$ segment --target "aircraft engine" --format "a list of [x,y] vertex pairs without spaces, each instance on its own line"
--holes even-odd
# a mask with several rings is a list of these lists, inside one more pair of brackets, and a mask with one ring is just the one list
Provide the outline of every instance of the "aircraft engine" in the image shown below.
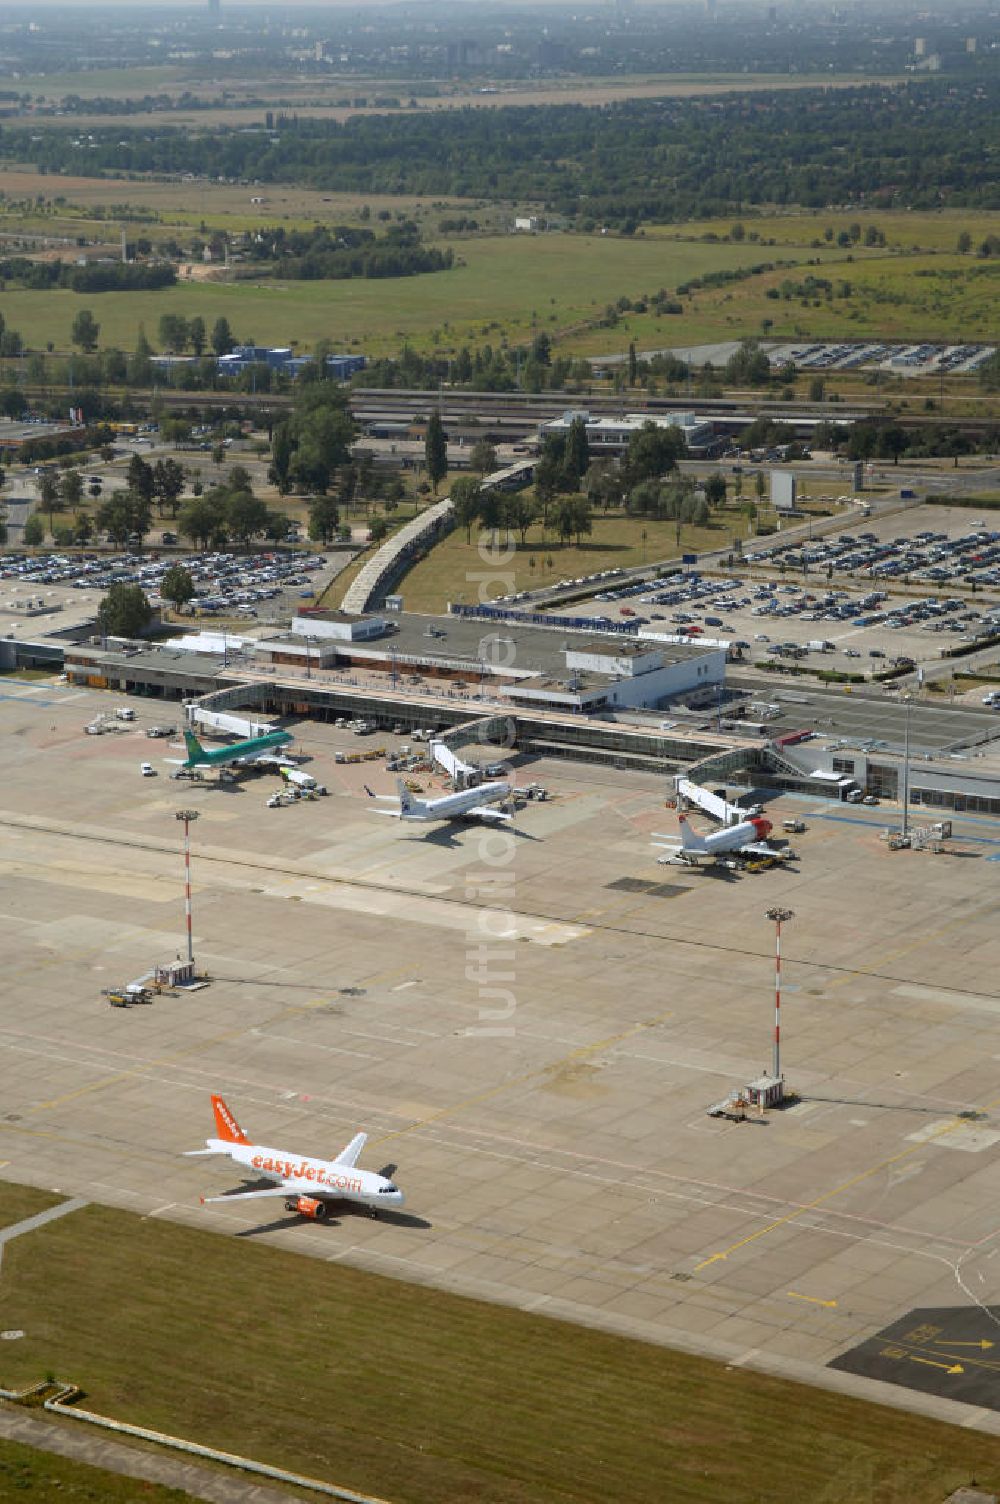
[[328,1215],[328,1206],[324,1201],[304,1196],[291,1199],[285,1202],[286,1210],[295,1212],[313,1220],[324,1220]]

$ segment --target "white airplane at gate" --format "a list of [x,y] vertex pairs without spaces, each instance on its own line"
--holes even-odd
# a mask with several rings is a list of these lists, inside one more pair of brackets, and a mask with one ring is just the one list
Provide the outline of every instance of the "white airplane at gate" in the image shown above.
[[772,823],[759,815],[732,826],[704,835],[694,832],[684,813],[678,815],[680,830],[680,845],[667,836],[654,832],[654,843],[661,846],[671,854],[656,859],[661,864],[681,862],[691,865],[714,861],[732,852],[757,855],[774,854],[766,839],[772,829]]
[[356,1168],[356,1162],[367,1140],[366,1133],[358,1133],[333,1161],[306,1157],[251,1142],[236,1121],[224,1100],[218,1095],[211,1096],[218,1137],[206,1139],[206,1149],[185,1152],[191,1155],[225,1154],[236,1163],[264,1178],[277,1182],[273,1188],[201,1198],[201,1204],[279,1197],[285,1197],[285,1209],[320,1222],[329,1216],[331,1201],[344,1200],[366,1205],[374,1217],[380,1207],[404,1205],[404,1195],[394,1183],[380,1174]]
[[[417,798],[401,779],[397,779],[398,809],[374,810],[373,813],[412,822],[437,822],[463,818],[476,819],[489,823],[511,823],[512,815],[491,807],[512,795],[512,786],[504,781],[485,782],[477,787],[430,799]],[[391,800],[393,796],[380,796],[365,788],[370,798]]]

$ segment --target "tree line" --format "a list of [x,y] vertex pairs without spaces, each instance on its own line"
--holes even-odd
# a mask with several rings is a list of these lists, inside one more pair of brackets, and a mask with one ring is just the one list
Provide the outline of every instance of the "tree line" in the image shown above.
[[83,266],[70,265],[61,261],[41,262],[22,257],[8,257],[0,261],[0,288],[10,285],[28,290],[41,291],[60,287],[82,294],[133,291],[156,291],[176,284],[177,274],[174,266],[166,262],[140,263],[113,261],[96,262]]
[[[628,232],[644,221],[675,221],[751,210],[756,205],[939,207],[1000,208],[1000,183],[994,169],[1000,79],[985,74],[979,78],[919,79],[899,84],[617,102],[598,108],[572,104],[354,117],[344,122],[310,118],[288,119],[279,133],[243,127],[184,131],[171,127],[94,129],[86,164],[92,173],[194,174],[227,181],[283,182],[333,191],[475,197],[537,203],[582,229],[611,223]],[[73,130],[34,123],[0,128],[0,160],[35,163],[40,172],[80,171]]]

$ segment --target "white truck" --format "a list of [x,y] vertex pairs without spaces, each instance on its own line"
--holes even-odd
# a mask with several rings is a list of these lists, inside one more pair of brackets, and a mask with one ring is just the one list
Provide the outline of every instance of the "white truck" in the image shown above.
[[286,784],[301,789],[311,790],[320,795],[327,795],[327,788],[322,785],[310,774],[298,768],[283,765],[280,769],[281,777]]

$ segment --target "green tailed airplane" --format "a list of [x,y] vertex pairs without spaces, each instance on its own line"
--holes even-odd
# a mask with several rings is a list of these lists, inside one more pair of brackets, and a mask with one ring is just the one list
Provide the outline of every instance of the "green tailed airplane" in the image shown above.
[[191,730],[185,729],[183,734],[189,757],[180,765],[187,769],[220,767],[243,759],[252,760],[261,754],[273,751],[291,742],[293,738],[289,732],[279,730],[214,750],[205,750]]

